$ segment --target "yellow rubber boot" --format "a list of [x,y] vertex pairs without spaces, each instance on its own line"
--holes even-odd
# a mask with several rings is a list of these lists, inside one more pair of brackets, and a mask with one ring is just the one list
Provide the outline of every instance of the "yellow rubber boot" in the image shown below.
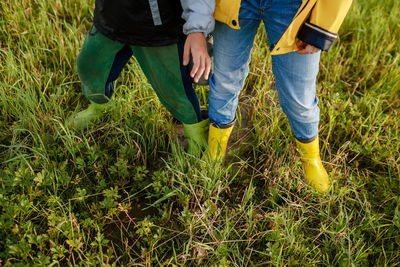
[[330,182],[329,177],[321,161],[319,150],[319,141],[318,137],[309,143],[303,143],[297,140],[296,141],[298,148],[300,152],[304,170],[306,181],[312,186],[319,191],[324,193],[328,191],[330,187]]
[[211,160],[210,159],[214,161],[222,161],[225,155],[228,141],[234,126],[234,122],[233,124],[227,128],[219,128],[211,124],[209,128],[208,145],[208,153],[206,153],[208,159]]

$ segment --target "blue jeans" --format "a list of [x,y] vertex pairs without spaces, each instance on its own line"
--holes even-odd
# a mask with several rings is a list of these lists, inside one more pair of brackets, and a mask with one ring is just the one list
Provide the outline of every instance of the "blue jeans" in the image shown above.
[[[250,53],[253,46],[254,38],[260,23],[262,19],[266,29],[270,50],[274,47],[292,20],[303,0],[242,0],[239,17],[240,30],[234,30],[225,24],[217,22],[213,33],[214,43],[214,73],[210,79],[209,114],[210,120],[219,125],[228,124],[234,120],[240,92],[243,87],[249,71]],[[287,117],[293,133],[299,140],[308,140],[314,138],[318,132],[319,116],[318,99],[316,95],[316,79],[319,69],[320,52],[313,54],[301,55],[294,52],[286,54],[272,56],[272,68],[275,79],[275,83],[280,105]]]

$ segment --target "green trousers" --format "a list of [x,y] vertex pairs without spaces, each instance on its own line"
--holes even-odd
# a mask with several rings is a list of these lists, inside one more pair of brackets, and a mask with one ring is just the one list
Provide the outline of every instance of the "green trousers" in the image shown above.
[[85,39],[83,46],[77,58],[77,70],[82,86],[83,94],[90,100],[99,104],[108,102],[114,91],[114,82],[118,77],[126,64],[133,54],[135,56],[140,65],[142,70],[155,91],[160,101],[173,116],[180,121],[187,124],[192,124],[201,121],[201,115],[199,103],[197,96],[193,87],[188,68],[182,65],[183,45],[183,40],[173,45],[157,47],[144,47],[128,45],[109,39],[101,33],[93,26]]

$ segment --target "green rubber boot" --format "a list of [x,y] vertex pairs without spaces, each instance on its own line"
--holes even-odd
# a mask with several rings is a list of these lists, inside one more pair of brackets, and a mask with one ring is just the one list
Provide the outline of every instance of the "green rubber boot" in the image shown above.
[[70,129],[78,130],[82,130],[87,128],[94,123],[100,119],[104,116],[104,112],[108,106],[108,103],[102,104],[98,104],[91,101],[89,102],[91,103],[88,108],[71,116],[71,117],[67,119],[66,124],[66,126]]
[[194,124],[183,124],[186,137],[188,144],[188,153],[195,156],[200,158],[204,150],[206,149],[207,145],[207,140],[209,125],[209,119],[206,119]]

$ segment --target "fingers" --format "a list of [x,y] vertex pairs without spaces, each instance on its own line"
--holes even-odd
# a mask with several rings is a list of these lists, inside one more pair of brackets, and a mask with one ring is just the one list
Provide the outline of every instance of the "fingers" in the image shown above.
[[314,46],[310,46],[312,47],[312,49],[311,53],[316,53],[320,51],[320,49]]
[[312,54],[318,52],[320,49],[311,45],[307,44],[305,44],[307,45],[303,48],[296,51],[299,54]]
[[199,69],[200,65],[200,56],[197,54],[193,54],[192,52],[193,62],[193,66],[191,70],[190,75],[193,79]]
[[205,68],[205,59],[203,56],[199,58],[199,66],[197,70],[196,75],[194,78],[194,81],[197,83],[199,80],[201,76],[204,72]]
[[305,48],[306,45],[307,44],[302,41],[298,39],[296,40],[296,44],[299,50],[301,50]]
[[296,44],[299,49],[296,52],[303,55],[306,54],[312,54],[317,52],[321,50],[320,49],[316,47],[309,44],[302,42],[304,41],[298,40],[297,39]]
[[296,44],[298,48],[298,50],[296,52],[299,54],[306,54],[306,50],[307,44],[302,41],[298,39],[296,40]]
[[189,43],[188,45],[187,41],[184,46],[183,59],[183,64],[184,66],[188,65],[188,64],[190,60],[190,52],[191,48]]
[[206,40],[204,34],[200,32],[195,32],[189,34],[186,40],[184,48],[183,59],[183,65],[187,65],[190,61],[190,57],[192,57],[193,63],[192,70],[191,68],[190,75],[192,79],[193,77],[194,82],[198,82],[202,75],[207,80],[209,76],[209,73],[211,69],[211,60],[208,54]]
[[203,74],[203,78],[206,80],[208,80],[212,64],[211,63],[211,58],[208,56],[198,56],[200,57],[196,57],[193,61],[193,67],[190,74],[194,81],[195,82],[197,83]]
[[211,58],[209,57],[208,56],[205,60],[205,69],[204,76],[203,76],[205,80],[208,80],[210,71],[211,71],[211,66],[212,66],[211,62]]

